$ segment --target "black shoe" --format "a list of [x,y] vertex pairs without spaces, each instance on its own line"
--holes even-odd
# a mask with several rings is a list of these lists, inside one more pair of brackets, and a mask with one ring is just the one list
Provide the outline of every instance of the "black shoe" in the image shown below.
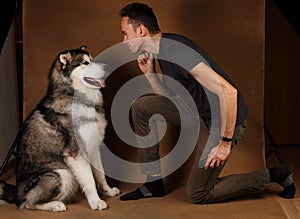
[[165,195],[165,190],[162,178],[158,180],[150,182],[147,182],[135,190],[120,197],[121,200],[123,201],[132,200],[136,200],[144,198],[155,197],[161,197]]
[[282,192],[279,193],[279,196],[283,198],[290,199],[294,198],[295,192],[296,194],[296,189],[295,185],[293,181],[292,172],[293,172],[292,167],[290,164],[285,164],[271,168],[269,168],[270,178],[270,182],[274,182],[279,184],[280,185],[284,188]]
[[289,164],[282,164],[284,165],[275,166],[277,167],[268,168],[270,175],[270,182],[274,182],[280,184],[292,173],[292,166]]

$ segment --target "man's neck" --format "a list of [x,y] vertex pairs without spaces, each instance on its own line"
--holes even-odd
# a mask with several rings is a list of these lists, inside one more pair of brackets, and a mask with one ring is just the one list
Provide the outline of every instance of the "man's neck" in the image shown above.
[[162,33],[160,32],[156,34],[152,34],[147,37],[151,38],[146,41],[147,45],[145,46],[145,50],[153,54],[159,54],[159,48],[160,42],[162,35]]

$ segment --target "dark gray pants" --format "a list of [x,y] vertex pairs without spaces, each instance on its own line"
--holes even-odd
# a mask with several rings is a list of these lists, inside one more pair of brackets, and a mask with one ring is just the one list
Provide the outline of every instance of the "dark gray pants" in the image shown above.
[[[219,176],[224,166],[206,169],[199,168],[199,161],[210,134],[209,130],[202,120],[194,116],[188,117],[184,118],[188,120],[190,119],[191,123],[199,120],[200,124],[200,131],[197,143],[197,150],[195,160],[187,184],[187,192],[190,199],[193,203],[202,203],[200,204],[219,202],[252,192],[265,190],[268,186],[270,182],[268,169],[259,170],[254,172],[243,174],[236,174],[220,177]],[[155,131],[156,122],[150,119],[152,116],[157,114],[162,115],[167,122],[180,127],[181,123],[178,111],[172,102],[163,96],[144,96],[135,101],[132,107],[132,118],[136,134],[140,136],[145,136],[149,134],[151,129]],[[161,173],[160,166],[159,145],[158,143],[151,147],[139,148],[139,157],[142,163],[141,166],[143,174],[157,174]],[[246,124],[244,123],[236,127],[233,139],[233,146],[241,139],[244,133]]]

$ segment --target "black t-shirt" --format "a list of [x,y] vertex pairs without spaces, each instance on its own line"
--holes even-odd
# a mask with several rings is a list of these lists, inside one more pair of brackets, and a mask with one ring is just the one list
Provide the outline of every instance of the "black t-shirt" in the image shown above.
[[[212,117],[217,118],[218,124],[221,120],[220,109],[218,96],[208,90],[189,74],[189,71],[194,67],[201,62],[203,62],[209,66],[226,80],[233,86],[236,87],[227,75],[215,62],[212,58],[208,56],[206,52],[201,49],[195,42],[181,35],[175,34],[163,33],[160,43],[158,58],[159,64],[163,74],[168,76],[176,80],[186,88],[193,99],[197,107],[199,115],[203,118],[204,122],[211,127]],[[246,105],[240,92],[238,90],[238,100],[236,125],[241,124],[246,118],[248,110]],[[172,90],[171,86],[168,87]]]

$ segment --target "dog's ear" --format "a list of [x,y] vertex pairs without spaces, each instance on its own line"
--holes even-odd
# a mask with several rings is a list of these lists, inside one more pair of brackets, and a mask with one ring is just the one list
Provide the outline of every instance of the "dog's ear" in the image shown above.
[[66,52],[60,53],[59,58],[59,60],[62,65],[62,69],[64,69],[66,66],[67,62],[71,59],[71,55],[69,51],[68,50],[64,51]]
[[86,50],[87,48],[88,47],[84,45],[79,48],[82,50]]

